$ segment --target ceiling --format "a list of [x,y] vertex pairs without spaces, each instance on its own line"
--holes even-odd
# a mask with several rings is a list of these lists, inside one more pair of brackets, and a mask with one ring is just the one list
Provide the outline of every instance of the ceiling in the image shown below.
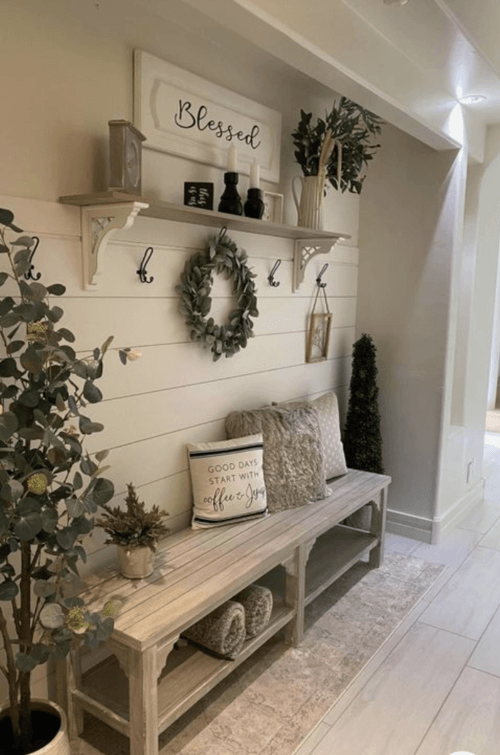
[[[185,5],[196,11],[197,23],[203,18],[219,25],[236,37],[244,39],[319,82],[354,99],[436,149],[447,149],[467,143],[472,160],[482,161],[486,126],[500,122],[500,1],[491,0],[409,0],[405,5],[387,4],[380,0],[286,0],[183,0]],[[485,101],[475,105],[460,105],[457,100],[465,94],[484,94]],[[147,0],[161,7],[163,0]]]
[[[492,56],[485,53],[485,47],[477,37],[481,27],[467,30],[451,9],[455,3],[442,0],[411,0],[404,6],[393,5],[389,6],[378,0],[344,0],[344,4],[369,24],[393,47],[427,75],[430,86],[441,88],[455,98],[472,93],[480,93],[486,95],[486,100],[474,106],[474,112],[487,124],[500,122],[500,57],[497,39]],[[481,6],[488,8],[494,5],[488,0],[475,0],[466,4],[476,13]],[[500,32],[500,5],[497,1],[495,13],[489,18],[490,24],[495,21]]]

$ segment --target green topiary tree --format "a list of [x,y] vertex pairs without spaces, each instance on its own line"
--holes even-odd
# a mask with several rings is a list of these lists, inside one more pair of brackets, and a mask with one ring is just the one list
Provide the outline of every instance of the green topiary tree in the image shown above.
[[351,468],[380,474],[384,473],[382,457],[382,440],[380,428],[380,416],[378,406],[378,394],[376,356],[376,348],[370,335],[363,333],[359,340],[354,343],[353,351],[352,374],[350,384],[350,395],[343,440],[344,449],[347,465]]

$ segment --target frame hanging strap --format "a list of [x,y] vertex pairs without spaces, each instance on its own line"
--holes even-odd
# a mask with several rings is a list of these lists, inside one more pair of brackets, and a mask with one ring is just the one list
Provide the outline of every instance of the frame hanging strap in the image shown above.
[[322,292],[324,300],[326,312],[328,314],[330,314],[329,306],[325,288],[323,287],[318,286],[317,288],[316,295],[314,302],[313,307],[311,314],[314,314],[316,306],[320,292]]

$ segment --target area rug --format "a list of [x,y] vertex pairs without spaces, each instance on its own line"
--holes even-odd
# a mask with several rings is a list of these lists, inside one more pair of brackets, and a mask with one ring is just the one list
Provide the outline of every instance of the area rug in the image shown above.
[[[357,564],[308,606],[306,614],[306,637],[299,649],[285,646],[281,635],[276,635],[160,736],[160,755],[292,755],[349,684],[437,579],[446,567],[409,556],[388,552],[382,568],[373,570],[363,563]],[[74,747],[74,755],[129,755],[129,740],[86,714],[84,735]]]

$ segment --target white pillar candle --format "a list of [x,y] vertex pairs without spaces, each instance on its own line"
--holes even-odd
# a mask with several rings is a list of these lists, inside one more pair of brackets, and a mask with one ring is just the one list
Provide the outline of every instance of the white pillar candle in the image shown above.
[[237,150],[235,145],[231,144],[229,148],[228,155],[228,172],[237,172]]
[[250,188],[260,188],[260,166],[255,159],[250,167]]

